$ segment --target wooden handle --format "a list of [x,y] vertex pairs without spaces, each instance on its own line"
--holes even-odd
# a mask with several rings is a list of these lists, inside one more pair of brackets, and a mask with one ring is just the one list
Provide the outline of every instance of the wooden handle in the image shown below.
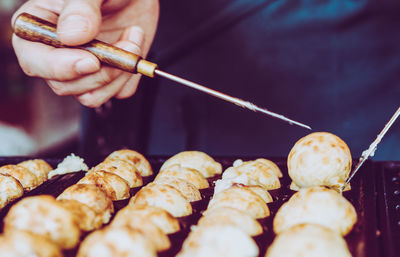
[[[138,72],[150,77],[154,77],[154,72],[157,67],[156,64],[143,60],[137,55],[114,46],[97,40],[94,40],[86,44],[71,48],[77,48],[89,51],[97,57],[101,62],[120,69],[126,71],[134,73]],[[55,25],[49,22],[27,13],[22,13],[17,18],[14,25],[14,33],[19,37],[30,41],[39,42],[59,48],[70,48],[72,47],[63,45],[58,39]]]

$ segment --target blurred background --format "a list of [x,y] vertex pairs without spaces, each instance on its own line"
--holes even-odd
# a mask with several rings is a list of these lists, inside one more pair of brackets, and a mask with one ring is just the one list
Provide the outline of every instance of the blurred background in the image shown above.
[[[253,0],[225,0],[203,1],[170,0],[161,2],[161,13],[158,31],[148,59],[158,63],[163,70],[246,100],[310,125],[316,131],[329,131],[341,137],[350,147],[353,157],[358,157],[366,149],[399,106],[400,92],[400,34],[398,30],[400,23],[400,4],[395,1],[380,2],[365,0],[344,1],[290,0],[271,1]],[[1,34],[1,68],[2,82],[0,88],[0,155],[28,155],[63,156],[74,151],[86,156],[105,155],[118,148],[129,147],[148,155],[170,155],[183,150],[202,150],[214,156],[257,156],[286,157],[294,143],[309,131],[235,106],[163,79],[142,79],[137,94],[127,100],[113,100],[97,109],[82,108],[72,97],[57,97],[40,79],[28,78],[20,71],[10,43],[10,19],[13,12],[24,1],[0,0]],[[373,160],[400,160],[400,120],[392,128],[379,147]]]
[[13,155],[55,155],[76,149],[79,128],[80,114],[80,105],[71,97],[60,97],[54,94],[50,88],[40,79],[30,78],[24,75],[19,66],[11,45],[11,16],[16,9],[26,1],[19,0],[0,0],[0,18],[1,34],[0,49],[1,53],[0,68],[0,75],[1,79],[0,88],[0,156]]

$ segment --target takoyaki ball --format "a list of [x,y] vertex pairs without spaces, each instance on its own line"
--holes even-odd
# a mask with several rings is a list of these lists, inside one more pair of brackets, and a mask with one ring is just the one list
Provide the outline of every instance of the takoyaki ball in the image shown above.
[[107,172],[102,170],[93,171],[86,174],[82,179],[78,181],[78,184],[87,184],[94,185],[100,188],[107,193],[107,194],[113,201],[126,199],[130,197],[129,187],[126,181],[122,178],[115,174]]
[[326,186],[338,190],[343,186],[350,173],[352,162],[351,152],[345,142],[338,137],[330,133],[324,132],[315,132],[317,133],[312,133],[302,138],[294,145],[289,154],[287,163],[289,175],[295,185],[300,188],[316,186]]
[[113,203],[107,194],[101,189],[93,185],[83,184],[76,184],[69,187],[61,194],[57,198],[57,200],[67,199],[68,200],[75,200],[88,206],[93,209],[100,218],[103,224],[108,223],[114,210]]
[[213,257],[241,257],[245,256],[250,257],[255,257],[259,255],[259,250],[254,240],[247,234],[235,226],[229,225],[214,225],[216,226],[195,227],[190,233],[188,237],[184,242],[181,252],[176,257],[189,256],[198,257],[202,256]]
[[134,204],[135,205],[128,205],[117,212],[117,213],[114,219],[116,219],[121,216],[130,217],[137,217],[143,220],[146,219],[146,222],[151,222],[156,225],[166,234],[170,234],[180,231],[180,226],[178,220],[172,216],[169,212],[159,207],[154,206]]
[[259,235],[263,233],[262,227],[259,222],[245,212],[240,210],[228,207],[220,207],[218,208],[214,208],[210,210],[206,210],[203,214],[198,223],[198,227],[207,226],[214,226],[219,224],[226,225],[232,225],[239,228],[243,231],[250,236],[255,236]]
[[172,216],[176,217],[180,217],[187,216],[192,214],[192,208],[190,203],[178,190],[171,186],[167,185],[151,183],[144,187],[136,193],[136,195],[131,199],[129,204],[135,205],[140,204],[154,206],[162,208],[169,212]]
[[41,184],[46,181],[47,181],[49,172],[54,169],[45,161],[41,159],[35,159],[33,160],[29,160],[21,162],[18,165],[26,168],[35,175],[38,179],[38,183]]
[[345,198],[334,190],[321,187],[303,188],[296,193],[285,203],[281,207],[276,214],[273,223],[273,228],[275,233],[278,234],[297,224],[306,223],[318,224],[327,227],[344,236],[350,232],[357,220],[357,214],[352,204]]
[[75,218],[71,212],[67,209],[53,197],[49,195],[41,195],[39,196],[27,197],[15,204],[10,210],[4,220],[4,230],[7,232],[13,230],[21,230],[44,236],[46,237],[58,245],[61,249],[72,249],[78,244],[80,235],[80,230]]
[[282,178],[283,176],[282,172],[279,167],[275,163],[270,160],[263,158],[259,158],[254,161],[259,162],[260,162],[269,167],[270,169],[277,177]]
[[4,208],[7,204],[16,199],[21,197],[23,195],[24,191],[23,187],[19,181],[13,177],[9,175],[4,174],[0,174],[0,209]]
[[231,179],[221,179],[216,181],[215,184],[214,192],[214,196],[220,192],[234,186],[239,187],[243,187],[248,189],[259,195],[266,203],[269,203],[273,201],[272,197],[265,187],[259,185],[254,181],[250,179],[246,176],[242,174],[242,175],[239,176]]
[[143,185],[143,182],[142,177],[136,166],[135,166],[131,163],[123,160],[110,158],[108,158],[103,162],[101,163],[96,166],[90,171],[88,172],[97,171],[104,171],[112,173],[117,175],[124,179],[131,189],[132,188],[139,187]]
[[157,179],[154,183],[159,184],[164,184],[169,185],[173,187],[179,191],[189,202],[192,202],[201,200],[201,195],[199,190],[191,183],[185,180],[179,178],[169,177],[164,176],[166,177],[161,177]]
[[84,239],[79,248],[77,255],[77,257],[149,257],[157,257],[157,252],[151,241],[143,234],[140,231],[121,227],[110,227],[105,229],[99,230],[92,233]]
[[138,170],[141,176],[150,176],[154,173],[153,172],[152,168],[148,160],[141,154],[135,151],[127,149],[121,149],[123,150],[119,150],[115,151],[109,155],[106,159],[120,159],[126,161],[128,161],[135,165],[135,166]]
[[256,181],[258,185],[265,187],[267,190],[271,190],[280,188],[281,186],[279,179],[269,166],[264,165],[262,162],[250,161],[252,162],[245,162],[238,166],[234,167],[230,167],[224,171],[223,176],[222,174],[222,179],[232,179],[241,176],[245,176],[252,180],[252,181]]
[[63,199],[62,200],[58,200],[61,204],[73,214],[80,229],[84,231],[92,231],[92,230],[100,228],[103,224],[103,223],[100,216],[91,208],[85,204],[82,203],[75,200],[71,200]]
[[198,171],[194,169],[188,168],[183,167],[178,164],[174,165],[172,165],[161,170],[160,171],[157,176],[156,175],[155,181],[162,177],[172,177],[182,179],[187,181],[193,184],[196,188],[201,189],[209,188],[209,184],[206,178]]
[[270,214],[269,208],[262,198],[251,190],[241,187],[231,187],[219,193],[213,197],[210,201],[207,209],[210,210],[214,208],[221,207],[229,207],[237,209],[245,212],[252,217],[256,219],[264,218],[269,216]]
[[262,198],[265,203],[269,203],[273,202],[273,199],[269,192],[263,187],[258,185],[252,185],[248,186],[237,184],[239,185],[233,185],[237,187],[242,187],[250,190],[255,193]]
[[350,257],[352,256],[349,251],[346,243],[340,234],[325,227],[315,224],[298,224],[279,234],[275,238],[273,242],[268,249],[265,257],[291,257],[296,256],[319,257]]
[[29,191],[35,188],[39,185],[39,181],[37,177],[25,167],[16,165],[6,165],[1,167],[0,168],[0,174],[10,175],[16,179],[20,182],[24,189],[24,191]]
[[195,151],[185,151],[177,154],[168,159],[162,166],[159,170],[162,170],[173,165],[178,164],[183,167],[186,168],[194,169],[198,171],[206,178],[212,177],[222,173],[222,165],[214,160],[212,157],[203,152]]
[[44,257],[63,257],[61,250],[57,245],[45,237],[39,235],[28,232],[16,230],[10,230],[12,231],[7,231],[7,233],[0,236],[0,256],[7,257],[23,257],[27,256]]
[[135,216],[121,215],[117,215],[113,220],[110,225],[112,227],[125,227],[133,229],[138,230],[144,234],[152,242],[158,252],[164,251],[170,248],[171,243],[167,235],[155,224],[145,217]]

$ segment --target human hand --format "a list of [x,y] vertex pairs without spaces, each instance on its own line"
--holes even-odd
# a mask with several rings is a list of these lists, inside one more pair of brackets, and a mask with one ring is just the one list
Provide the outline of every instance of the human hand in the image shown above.
[[[12,19],[12,25],[19,13],[26,12],[57,24],[57,33],[60,41],[66,45],[73,46],[86,43],[96,38],[144,57],[146,57],[155,34],[159,12],[158,0],[29,0],[15,13]],[[141,75],[124,72],[115,68],[100,65],[99,60],[89,52],[80,49],[56,48],[40,43],[30,42],[13,35],[12,41],[14,49],[21,67],[27,75],[44,78],[53,91],[59,95],[73,95],[84,105],[90,107],[98,107],[113,97],[120,98],[126,98],[132,96],[135,92]]]

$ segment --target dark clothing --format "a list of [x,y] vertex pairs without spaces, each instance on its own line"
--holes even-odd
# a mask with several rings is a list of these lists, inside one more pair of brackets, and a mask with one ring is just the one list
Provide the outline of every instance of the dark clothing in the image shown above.
[[[249,101],[309,125],[316,131],[329,131],[341,137],[350,147],[353,157],[358,157],[371,143],[400,104],[400,1],[359,0],[347,1],[338,0],[214,1],[197,1],[171,0],[161,2],[161,15],[158,32],[149,59],[160,62],[161,69],[226,93]],[[126,131],[115,142],[110,138],[111,148],[118,148],[123,145],[142,149],[148,154],[170,155],[183,150],[202,150],[214,156],[277,156],[286,157],[295,142],[309,131],[238,107],[163,79],[151,80],[146,78],[140,85],[139,93],[130,100],[123,102],[114,102],[115,111],[122,119],[116,125],[125,127]],[[379,146],[374,159],[400,160],[400,119],[392,128]],[[230,23],[218,29],[218,22],[232,19]],[[128,132],[135,135],[130,142],[123,135]],[[126,108],[131,100],[137,106]],[[131,114],[134,107],[137,115]],[[202,37],[195,38],[198,32]],[[124,122],[133,123],[127,126]]]

